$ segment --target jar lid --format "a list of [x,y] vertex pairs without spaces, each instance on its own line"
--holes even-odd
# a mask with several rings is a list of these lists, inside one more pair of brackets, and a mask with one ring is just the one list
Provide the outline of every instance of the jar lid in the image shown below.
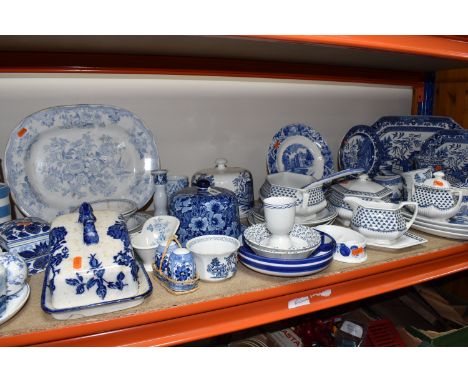
[[430,178],[424,181],[424,185],[437,188],[441,188],[446,189],[451,187],[450,183],[446,180],[444,179],[445,175],[442,171],[438,171],[433,174],[433,178]]

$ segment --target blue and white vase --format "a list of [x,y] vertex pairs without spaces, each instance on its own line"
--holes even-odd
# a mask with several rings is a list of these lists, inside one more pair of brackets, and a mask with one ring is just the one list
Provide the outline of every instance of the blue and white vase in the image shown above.
[[168,201],[166,185],[167,185],[167,170],[156,170],[152,172],[154,183],[154,201],[153,199],[154,207],[154,216],[167,215],[167,211]]
[[224,188],[235,193],[237,199],[240,217],[242,218],[247,216],[248,212],[253,208],[254,204],[253,179],[251,173],[246,169],[238,167],[230,167],[226,166],[227,160],[223,158],[220,158],[215,161],[215,167],[198,171],[192,177],[192,185],[196,184],[197,181],[202,178],[210,180],[210,186]]
[[10,190],[8,186],[4,183],[0,183],[0,223],[3,223],[11,220],[11,209],[9,195]]
[[209,181],[205,179],[200,179],[197,183],[197,187],[189,187],[182,190],[173,195],[170,204],[170,215],[177,217],[180,221],[178,236],[181,243],[185,246],[186,242],[192,238],[204,235],[224,235],[238,238],[241,232],[241,227],[236,196],[233,192],[226,189],[215,187],[210,187]]

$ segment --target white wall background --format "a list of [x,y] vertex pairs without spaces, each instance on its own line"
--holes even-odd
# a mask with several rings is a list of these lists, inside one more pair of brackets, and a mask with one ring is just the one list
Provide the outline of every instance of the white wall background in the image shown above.
[[332,151],[335,162],[341,139],[350,128],[357,124],[373,124],[380,116],[411,114],[412,89],[407,87],[337,83],[327,82],[173,76],[57,75],[11,75],[5,74],[0,76],[0,154],[2,158],[11,131],[25,117],[39,110],[53,106],[82,103],[110,104],[128,109],[138,115],[153,132],[160,156],[162,168],[167,168],[171,174],[184,174],[190,176],[199,169],[211,167],[218,156],[228,158],[228,165],[248,168],[253,173],[255,193],[260,188],[266,174],[266,152],[273,136],[281,127],[291,123],[305,123],[321,133]]

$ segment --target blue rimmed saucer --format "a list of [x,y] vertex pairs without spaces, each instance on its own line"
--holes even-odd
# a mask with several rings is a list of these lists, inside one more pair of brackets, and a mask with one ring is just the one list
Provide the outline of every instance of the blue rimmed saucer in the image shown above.
[[290,124],[279,130],[274,136],[268,150],[267,157],[267,165],[269,173],[275,173],[285,171],[309,175],[319,179],[333,172],[333,160],[331,152],[328,146],[321,135],[309,126],[301,124]]
[[379,169],[381,158],[382,147],[379,138],[374,129],[366,125],[358,125],[351,128],[346,134],[342,140],[338,154],[338,164],[340,169],[348,169],[363,168],[365,172],[371,176],[375,175]]

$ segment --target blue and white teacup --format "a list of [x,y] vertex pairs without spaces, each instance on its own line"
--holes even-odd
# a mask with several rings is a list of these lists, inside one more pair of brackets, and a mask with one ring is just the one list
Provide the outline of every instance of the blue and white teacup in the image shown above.
[[18,293],[24,286],[26,282],[28,274],[28,268],[26,263],[19,255],[5,252],[0,254],[0,315],[6,308],[7,297]]
[[402,200],[403,184],[402,176],[394,174],[395,175],[378,175],[373,178],[373,181],[386,187],[393,191],[391,197],[390,195],[390,200],[394,203],[398,203]]

